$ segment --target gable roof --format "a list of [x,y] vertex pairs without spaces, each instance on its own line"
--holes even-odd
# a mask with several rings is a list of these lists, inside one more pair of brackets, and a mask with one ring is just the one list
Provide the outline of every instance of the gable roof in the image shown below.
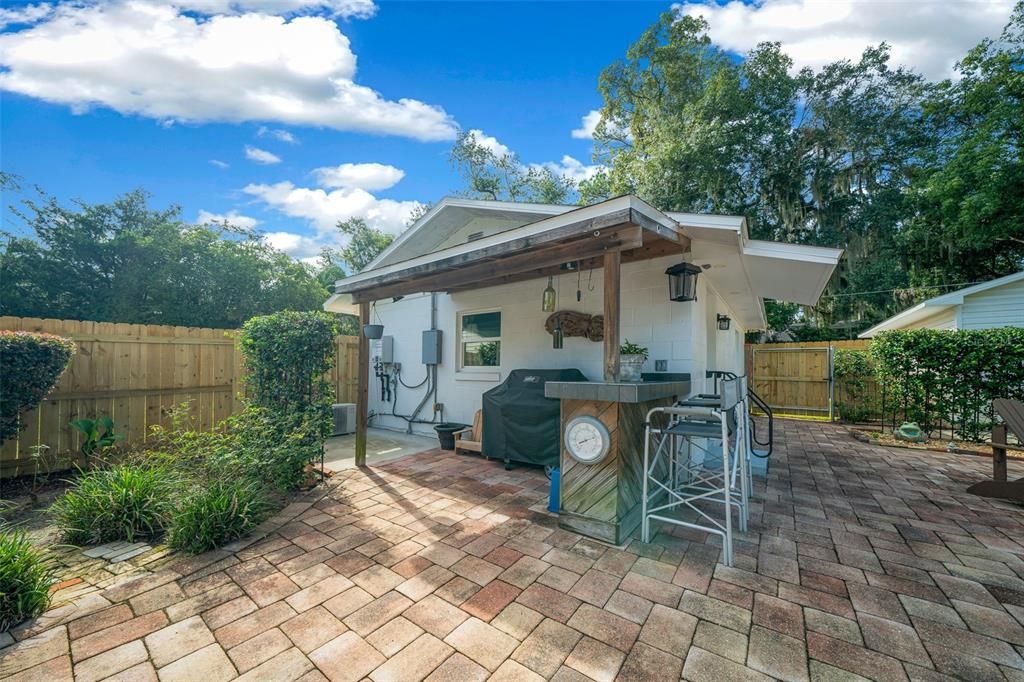
[[539,277],[569,261],[591,259],[612,248],[624,251],[624,259],[646,259],[676,253],[701,266],[705,276],[746,329],[765,326],[764,297],[814,305],[843,252],[835,249],[749,240],[744,217],[661,212],[636,196],[626,195],[587,206],[534,204],[444,198],[363,270],[335,283],[335,294],[323,306],[333,312],[354,312],[356,302],[429,291],[456,291],[467,286],[486,287],[511,281]]
[[953,292],[928,299],[883,321],[860,334],[858,338],[870,338],[883,331],[905,328],[907,326],[926,319],[955,306],[963,304],[966,297],[974,295],[1012,283],[1024,280],[1024,270],[1016,273],[964,288]]

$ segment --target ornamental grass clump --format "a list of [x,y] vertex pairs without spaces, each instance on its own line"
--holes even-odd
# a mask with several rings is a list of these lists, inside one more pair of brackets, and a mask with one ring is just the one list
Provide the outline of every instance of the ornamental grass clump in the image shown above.
[[168,543],[173,548],[194,554],[213,549],[245,535],[265,517],[269,506],[262,486],[255,482],[243,480],[235,481],[215,480],[197,488],[183,499],[171,518]]
[[174,507],[177,477],[168,467],[127,464],[120,464],[107,469],[100,469],[82,473],[75,485],[54,503],[52,509],[56,522],[67,541],[79,545],[98,544],[118,540],[130,542],[158,537],[166,529]]
[[0,633],[5,632],[22,621],[39,615],[49,606],[50,596],[49,589],[55,580],[55,568],[52,560],[46,552],[32,545],[24,530],[0,530]]

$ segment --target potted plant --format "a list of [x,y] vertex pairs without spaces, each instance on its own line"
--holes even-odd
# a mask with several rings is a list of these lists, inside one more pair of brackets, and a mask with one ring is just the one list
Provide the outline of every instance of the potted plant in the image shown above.
[[620,347],[619,378],[622,381],[633,382],[638,382],[642,380],[642,368],[648,357],[648,348],[639,345],[631,342],[627,339]]

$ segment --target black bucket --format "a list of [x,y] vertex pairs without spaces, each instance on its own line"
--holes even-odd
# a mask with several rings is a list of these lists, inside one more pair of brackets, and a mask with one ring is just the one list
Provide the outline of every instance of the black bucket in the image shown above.
[[455,449],[455,444],[454,433],[463,429],[468,428],[468,424],[456,423],[442,423],[434,426],[439,439],[441,449],[450,451]]

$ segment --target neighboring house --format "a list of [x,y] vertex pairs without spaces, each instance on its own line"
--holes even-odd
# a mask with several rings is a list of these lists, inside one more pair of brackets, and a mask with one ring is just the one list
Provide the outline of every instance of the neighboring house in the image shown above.
[[924,301],[880,323],[860,334],[860,338],[871,338],[880,332],[899,329],[988,329],[1008,326],[1024,327],[1024,270],[1017,273],[969,287]]
[[[766,326],[763,297],[814,305],[838,262],[841,250],[752,240],[742,217],[661,212],[631,195],[585,207],[444,198],[361,272],[337,282],[336,293],[323,306],[328,311],[361,314],[365,321],[383,325],[393,364],[379,368],[372,358],[387,350],[380,342],[370,342],[368,387],[370,416],[373,426],[406,430],[410,425],[406,417],[429,423],[435,406],[442,405],[444,420],[471,423],[485,391],[501,383],[512,369],[578,368],[591,380],[609,379],[618,367],[618,344],[626,339],[650,348],[644,372],[663,371],[690,375],[695,392],[704,388],[705,369],[742,371],[744,331]],[[557,310],[604,316],[605,341],[565,335],[563,349],[553,349],[553,337],[544,327],[550,313],[542,310],[542,296],[550,277],[557,294]],[[669,301],[667,269],[682,262],[697,264],[696,301]],[[440,364],[426,366],[421,333],[440,329]],[[728,330],[719,330],[719,315],[729,317]],[[414,423],[413,431],[430,432],[430,424]],[[605,282],[606,267],[619,274]]]

